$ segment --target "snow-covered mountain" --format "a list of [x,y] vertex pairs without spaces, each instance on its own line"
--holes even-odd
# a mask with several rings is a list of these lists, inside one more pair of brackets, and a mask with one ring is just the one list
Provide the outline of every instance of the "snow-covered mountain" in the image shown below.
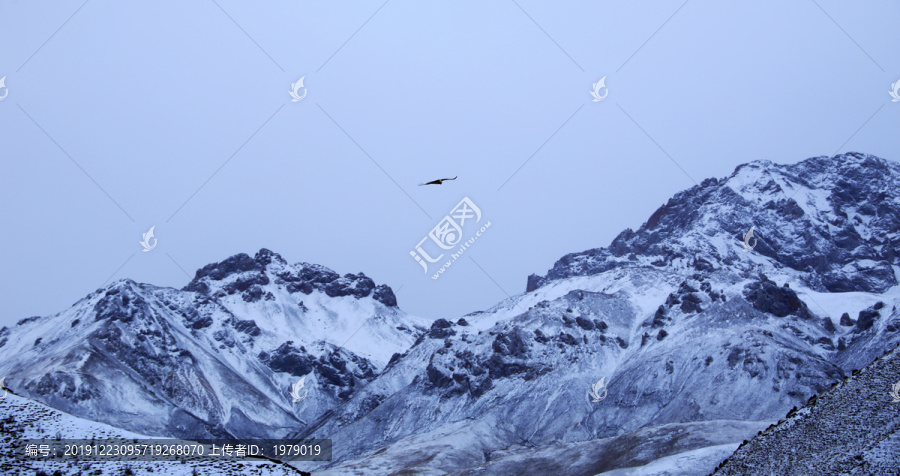
[[[17,392],[81,416],[100,410],[99,420],[144,433],[191,437],[214,435],[333,438],[333,462],[295,464],[329,474],[387,474],[392,472],[486,474],[526,473],[538,468],[557,474],[709,473],[741,442],[900,343],[900,165],[869,155],[852,153],[783,165],[762,161],[739,166],[729,178],[707,180],[673,197],[635,231],[625,230],[607,247],[564,256],[545,275],[528,277],[526,291],[472,315],[426,323],[397,309],[392,291],[362,275],[340,275],[313,264],[291,265],[265,249],[252,258],[242,254],[203,268],[182,291],[121,281],[94,293],[59,315],[28,319],[0,332],[0,373]],[[312,389],[304,402],[292,404],[288,385],[305,374]]]
[[[530,276],[526,293],[455,321],[437,321],[415,346],[347,402],[299,433],[345,442],[336,449],[332,471],[467,471],[480,474],[504,474],[510,460],[539,451],[566,474],[594,474],[620,467],[644,465],[659,457],[730,443],[707,441],[685,430],[682,444],[642,452],[633,444],[615,467],[608,456],[574,470],[571,453],[578,444],[639,433],[640,429],[692,422],[772,422],[900,342],[900,285],[900,165],[863,154],[846,154],[831,158],[813,158],[791,166],[758,161],[738,167],[727,179],[710,179],[672,198],[637,231],[626,230],[608,247],[564,256],[544,277]],[[596,402],[587,394],[592,385],[604,377],[603,399]],[[734,446],[760,429],[748,424],[743,435],[732,430]],[[705,475],[715,468],[715,460],[684,471]],[[755,230],[747,252],[742,240],[751,227]]]
[[900,384],[900,347],[860,370],[822,395],[812,397],[806,405],[799,409],[793,408],[785,418],[744,444],[724,462],[715,474],[728,475],[811,474],[876,474],[880,475],[900,474]]
[[[122,279],[92,293],[57,315],[23,319],[15,327],[0,329],[0,375],[6,376],[6,385],[18,393],[73,414],[146,434],[194,438],[217,436],[280,437],[345,400],[383,370],[391,356],[408,348],[428,324],[399,310],[392,290],[361,274],[341,276],[325,267],[303,263],[290,265],[278,255],[263,248],[252,258],[243,253],[198,270],[194,279],[182,290],[158,287]],[[290,385],[304,375],[307,398],[295,404],[290,394]]]

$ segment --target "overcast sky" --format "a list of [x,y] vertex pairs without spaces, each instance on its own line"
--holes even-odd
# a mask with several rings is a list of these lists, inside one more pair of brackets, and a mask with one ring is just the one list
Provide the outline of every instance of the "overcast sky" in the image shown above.
[[[2,0],[0,19],[0,77],[6,76],[0,104],[0,325],[10,325],[25,317],[59,312],[107,282],[121,278],[180,288],[203,265],[266,246],[292,262],[319,263],[342,273],[361,272],[395,289],[401,309],[430,318],[455,318],[524,291],[529,273],[543,274],[563,254],[607,245],[624,228],[637,228],[673,194],[707,178],[728,176],[738,164],[761,158],[783,163],[852,150],[900,160],[900,103],[892,103],[888,91],[900,77],[900,2],[811,0],[739,2],[700,1],[610,2],[465,1],[239,2],[233,0],[112,2],[108,0],[33,2]],[[408,253],[467,195],[492,226],[436,281]],[[156,249],[141,252],[141,235],[155,225]],[[606,76],[606,98],[593,103],[591,85]],[[307,96],[293,103],[288,90],[302,76]],[[459,179],[439,186],[417,186],[421,182],[456,175]]]

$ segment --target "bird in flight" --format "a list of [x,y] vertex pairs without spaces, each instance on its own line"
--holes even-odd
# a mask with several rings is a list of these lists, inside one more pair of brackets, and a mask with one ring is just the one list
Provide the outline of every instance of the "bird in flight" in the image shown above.
[[426,185],[430,185],[434,184],[441,185],[444,181],[453,180],[457,179],[458,176],[456,176],[452,178],[447,178],[439,179],[424,183],[420,183],[419,186]]

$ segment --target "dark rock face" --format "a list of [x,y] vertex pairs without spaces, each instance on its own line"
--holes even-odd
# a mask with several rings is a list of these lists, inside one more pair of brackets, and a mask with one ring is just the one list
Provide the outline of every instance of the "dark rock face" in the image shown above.
[[345,296],[349,295],[358,298],[367,297],[374,290],[375,286],[374,282],[362,273],[357,274],[359,275],[348,274],[329,283],[325,287],[326,294],[331,297]]
[[315,359],[307,353],[305,349],[293,347],[293,341],[287,341],[276,349],[270,352],[261,352],[258,357],[265,364],[274,371],[279,372],[285,372],[298,377],[311,373]]
[[308,295],[312,293],[314,289],[311,283],[307,282],[301,282],[299,283],[288,283],[286,287],[287,291],[293,294],[294,293],[301,292],[304,294]]
[[39,381],[29,383],[26,387],[38,394],[45,395],[55,395],[76,403],[97,398],[99,396],[92,393],[83,386],[79,386],[72,375],[67,374],[60,372],[51,372],[43,375]]
[[397,300],[391,288],[386,285],[382,284],[375,287],[373,298],[386,306],[391,307],[397,307]]
[[302,347],[296,348],[290,340],[271,352],[261,352],[257,358],[276,372],[286,372],[294,376],[299,377],[314,372],[321,383],[334,387],[334,393],[342,400],[347,400],[352,396],[356,388],[369,381],[375,377],[375,368],[368,360],[341,349],[335,348],[330,352],[317,358],[309,353]]
[[846,313],[843,313],[840,319],[840,325],[842,326],[851,327],[855,325],[856,323],[857,322],[850,318],[849,313],[844,312]]
[[251,336],[259,336],[262,330],[259,328],[254,320],[238,320],[234,326],[235,330],[242,332]]
[[446,388],[453,385],[454,381],[451,376],[440,371],[434,365],[434,355],[433,355],[426,369],[426,374],[427,382],[434,388]]
[[287,263],[280,255],[269,250],[265,248],[261,248],[256,254],[254,258],[254,261],[263,267],[275,262],[283,265]]
[[833,333],[837,332],[837,328],[834,325],[830,317],[825,317],[822,319],[823,327],[827,332]]
[[589,331],[595,328],[594,324],[591,320],[578,316],[576,319],[576,324],[583,329]]
[[[470,350],[451,351],[446,348],[439,349],[431,356],[424,379],[427,390],[439,390],[443,399],[466,393],[476,399],[492,388],[495,381],[507,378],[520,378],[527,381],[549,372],[551,368],[545,364],[532,360],[529,350],[531,337],[518,329],[513,329],[508,332],[498,333],[491,343],[490,350],[487,354],[477,355]],[[534,341],[549,342],[548,338],[536,330]]]
[[856,329],[855,327],[854,332],[862,332],[871,328],[875,321],[880,317],[880,313],[873,307],[860,311],[856,324]]
[[681,308],[682,312],[687,313],[698,313],[703,311],[700,305],[702,301],[695,293],[689,293],[684,295],[682,299]]
[[[254,287],[259,288],[262,286],[269,284],[269,279],[267,275],[261,272],[262,273],[243,276],[242,278],[236,280],[232,283],[223,287],[222,291],[229,295],[236,293],[242,293]],[[259,296],[261,297],[262,289],[258,289]]]
[[537,289],[542,283],[541,278],[534,274],[528,275],[526,287],[526,292],[531,292]]
[[130,322],[137,316],[151,312],[150,308],[143,298],[134,292],[130,287],[135,284],[126,280],[118,287],[109,290],[103,298],[98,301],[94,308],[96,315],[96,320],[120,321],[126,323]]
[[656,312],[655,311],[654,317],[651,323],[651,328],[657,328],[665,326],[666,321],[665,317],[666,309],[663,305],[660,305]]
[[262,299],[265,294],[266,294],[264,290],[260,285],[254,284],[247,290],[242,293],[242,299],[246,302],[256,302]]
[[559,334],[557,338],[560,343],[560,347],[564,345],[569,346],[577,346],[578,342],[574,336],[568,333],[563,332]]
[[799,299],[796,293],[788,287],[780,287],[763,275],[761,280],[748,284],[744,292],[746,300],[757,310],[775,315],[777,317],[785,317],[789,315],[794,315],[805,319],[810,317],[809,311],[805,303]]
[[527,357],[528,348],[525,341],[518,331],[509,333],[501,333],[496,336],[492,345],[492,348],[495,354],[520,358]]
[[194,279],[183,289],[187,291],[205,292],[200,282],[200,279],[206,277],[216,281],[221,280],[232,274],[253,271],[263,271],[264,267],[244,253],[240,253],[218,263],[213,263],[205,266],[196,272]]
[[205,316],[198,319],[191,324],[191,328],[197,330],[205,328],[211,326],[213,322],[212,318],[208,316]]
[[452,324],[448,321],[444,319],[438,319],[432,323],[432,325],[428,334],[428,337],[434,339],[442,339],[456,334],[456,332],[451,328]]
[[296,265],[299,269],[292,269],[281,256],[267,249],[262,249],[252,258],[242,252],[221,262],[208,265],[197,271],[194,278],[183,290],[206,294],[211,294],[211,283],[230,279],[226,284],[219,286],[214,298],[239,293],[245,302],[256,302],[262,299],[274,300],[275,296],[261,288],[270,283],[267,267],[272,264],[280,265],[274,277],[275,284],[283,286],[290,293],[298,293],[311,294],[314,290],[318,290],[331,297],[352,296],[357,299],[371,296],[376,300],[389,307],[397,307],[397,301],[392,289],[386,285],[375,285],[374,281],[362,273],[341,275],[323,266],[301,263]]

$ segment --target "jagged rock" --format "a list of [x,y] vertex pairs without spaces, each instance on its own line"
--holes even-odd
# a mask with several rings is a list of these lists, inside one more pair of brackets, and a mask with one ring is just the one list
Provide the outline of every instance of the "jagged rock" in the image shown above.
[[583,329],[589,331],[594,329],[594,324],[591,320],[584,318],[578,315],[575,319],[577,325]]
[[860,311],[855,327],[854,332],[862,332],[867,330],[871,328],[876,319],[880,318],[880,314],[874,307]]
[[698,313],[703,311],[700,305],[702,301],[698,296],[692,293],[687,293],[682,298],[681,311],[687,313]]
[[796,292],[786,287],[780,287],[763,276],[761,280],[748,284],[744,293],[745,297],[753,306],[757,310],[775,315],[777,317],[785,317],[789,315],[794,315],[806,319],[810,317],[810,313],[806,304],[798,298]]
[[285,372],[298,377],[308,374],[313,370],[314,358],[304,351],[298,348],[294,347],[292,341],[287,341],[271,352],[260,352],[259,357],[260,361],[267,365],[273,370],[277,372]]
[[846,312],[841,315],[840,320],[840,325],[850,327],[854,326],[856,323],[856,321],[850,318],[849,313],[846,313]]
[[397,300],[391,288],[386,285],[382,284],[375,287],[373,298],[386,306],[391,307],[397,307]]
[[442,339],[457,334],[452,328],[451,330],[452,323],[451,323],[445,319],[438,319],[433,322],[430,330],[427,337],[434,339]]
[[251,320],[239,320],[235,323],[234,327],[237,331],[242,332],[251,336],[255,337],[260,335],[261,331],[254,320],[250,319]]
[[373,281],[362,273],[356,275],[352,274],[348,274],[329,283],[325,287],[326,294],[331,297],[345,296],[350,295],[358,298],[367,297],[374,290],[375,286]]

